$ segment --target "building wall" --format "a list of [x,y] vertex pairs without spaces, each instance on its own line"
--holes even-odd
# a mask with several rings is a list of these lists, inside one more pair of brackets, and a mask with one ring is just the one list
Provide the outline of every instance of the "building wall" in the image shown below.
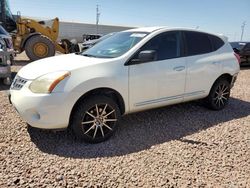
[[[59,30],[59,39],[67,39],[72,40],[70,39],[75,39],[79,42],[82,42],[83,38],[82,36],[85,34],[96,34],[96,33],[104,35],[109,33],[121,31],[133,28],[133,27],[116,26],[106,25],[99,25],[98,27],[98,32],[95,24],[78,23],[72,22],[66,22],[60,21]],[[52,23],[48,23],[49,25]]]

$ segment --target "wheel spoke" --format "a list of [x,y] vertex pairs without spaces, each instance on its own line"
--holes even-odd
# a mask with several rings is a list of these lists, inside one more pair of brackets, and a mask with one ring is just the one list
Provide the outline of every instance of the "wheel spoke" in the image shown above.
[[224,104],[223,99],[220,99],[220,100],[222,104],[223,106]]
[[104,122],[103,125],[112,131],[113,129],[106,124]]
[[94,119],[93,121],[88,121],[80,123],[83,125],[87,124],[94,123]]
[[219,99],[218,98],[214,99],[216,100],[215,103],[215,105],[217,105],[219,101]]
[[113,122],[117,121],[117,119],[105,119],[105,122]]
[[227,86],[223,85],[221,87],[221,92],[223,92],[225,87]]
[[227,92],[228,87],[225,87],[223,91],[222,92],[223,94],[226,90]]
[[116,111],[114,110],[112,110],[112,111],[105,115],[104,118],[108,117],[110,115]]
[[227,95],[230,93],[228,92],[224,93],[222,93],[222,96]]
[[106,109],[108,105],[106,104],[103,110],[102,111],[101,116],[103,116]]
[[219,108],[221,106],[220,101],[220,99],[218,99]]
[[93,139],[95,139],[98,127],[99,126],[95,126],[95,131],[93,137]]
[[99,117],[99,110],[97,104],[95,105],[96,109],[97,117]]
[[222,99],[228,100],[227,99],[227,98],[223,96],[222,95]]
[[84,134],[86,134],[97,125],[93,124]]
[[104,134],[102,126],[100,126],[100,128],[103,138],[104,136]]
[[221,85],[219,85],[218,90],[220,93],[222,89],[221,86]]
[[86,111],[86,115],[87,114],[93,118],[95,119],[96,117],[90,113]]

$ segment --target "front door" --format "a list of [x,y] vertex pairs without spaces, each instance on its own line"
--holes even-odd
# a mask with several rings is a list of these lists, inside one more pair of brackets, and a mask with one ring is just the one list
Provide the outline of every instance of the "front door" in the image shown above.
[[156,50],[156,57],[155,61],[148,62],[136,64],[129,65],[129,97],[130,111],[138,111],[161,106],[182,102],[183,98],[184,90],[185,86],[186,66],[185,58],[181,57],[181,47],[180,32],[168,32],[157,35],[153,38],[142,47],[139,51],[134,57],[135,58],[138,56],[139,52],[146,50]]

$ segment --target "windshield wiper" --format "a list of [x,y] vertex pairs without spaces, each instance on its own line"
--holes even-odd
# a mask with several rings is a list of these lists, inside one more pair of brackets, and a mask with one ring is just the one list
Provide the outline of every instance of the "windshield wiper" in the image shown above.
[[97,56],[89,54],[80,54],[87,57],[103,58],[112,58],[114,57],[106,56]]
[[83,56],[90,57],[98,57],[90,54],[89,54],[82,54]]

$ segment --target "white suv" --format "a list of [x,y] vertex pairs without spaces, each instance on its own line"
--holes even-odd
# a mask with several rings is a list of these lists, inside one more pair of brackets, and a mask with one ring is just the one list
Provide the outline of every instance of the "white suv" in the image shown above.
[[45,129],[58,129],[71,127],[77,137],[89,142],[101,142],[110,137],[116,129],[117,123],[121,115],[178,103],[204,98],[208,107],[214,110],[221,110],[227,105],[232,87],[239,71],[239,63],[226,37],[185,29],[172,29],[161,27],[141,28],[120,32],[97,44],[81,54],[75,54],[63,55],[36,61],[22,68],[18,73],[10,89],[10,100],[27,123],[34,127]]

